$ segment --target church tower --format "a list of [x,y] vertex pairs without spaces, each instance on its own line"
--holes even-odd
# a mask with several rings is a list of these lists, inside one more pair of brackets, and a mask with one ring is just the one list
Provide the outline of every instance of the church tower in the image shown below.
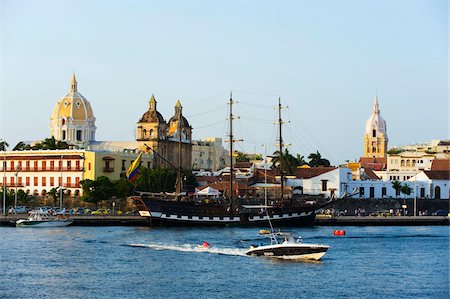
[[52,136],[59,141],[64,141],[69,144],[73,144],[83,146],[94,140],[95,142],[95,131],[96,133],[95,119],[92,108],[88,100],[78,92],[75,74],[72,75],[70,92],[64,97],[60,98],[54,108],[50,121],[50,131]]
[[385,158],[387,155],[387,148],[388,142],[387,129],[385,120],[381,117],[379,107],[378,101],[378,97],[376,95],[374,102],[372,113],[368,119],[366,123],[364,138],[364,157],[368,157]]

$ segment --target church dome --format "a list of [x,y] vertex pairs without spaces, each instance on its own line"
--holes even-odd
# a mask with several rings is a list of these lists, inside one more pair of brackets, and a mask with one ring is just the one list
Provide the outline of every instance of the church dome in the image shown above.
[[55,137],[56,140],[64,141],[75,144],[81,144],[96,140],[95,139],[95,133],[96,129],[94,113],[90,103],[83,95],[78,92],[75,74],[72,74],[71,88],[68,94],[58,100],[53,110],[50,120],[50,127],[51,135]]
[[59,99],[53,110],[51,120],[56,120],[62,118],[70,118],[74,120],[86,120],[94,118],[93,110],[89,102],[83,95],[78,92],[77,87],[77,83],[74,73],[72,77],[71,89],[69,93],[65,96]]
[[378,133],[382,133],[386,135],[387,131],[386,123],[384,119],[381,117],[378,102],[378,97],[375,97],[375,99],[372,113],[371,115],[366,122],[365,133],[371,135],[373,131],[375,129]]
[[176,123],[177,123],[177,125],[181,115],[181,118],[181,126],[185,128],[190,126],[186,118],[183,116],[181,114],[182,108],[180,101],[177,101],[175,108],[175,115],[169,119],[169,126],[172,127],[173,125],[171,124]]
[[151,98],[149,101],[149,110],[144,113],[139,122],[144,122],[148,123],[152,122],[159,123],[165,123],[165,121],[162,115],[156,109],[156,105],[157,103],[153,94]]

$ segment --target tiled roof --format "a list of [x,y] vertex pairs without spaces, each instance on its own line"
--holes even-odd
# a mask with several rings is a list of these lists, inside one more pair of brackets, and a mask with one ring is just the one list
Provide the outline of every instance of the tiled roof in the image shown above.
[[450,180],[450,171],[424,171],[428,178],[432,180]]
[[370,168],[370,169],[378,171],[385,170],[387,165],[387,158],[364,157],[363,157],[360,158],[361,167],[366,168]]
[[434,159],[432,162],[431,171],[450,171],[450,159]]
[[[222,182],[217,182],[209,184],[206,186],[198,189],[202,189],[208,186],[220,191],[228,190],[230,189],[230,185],[229,181],[225,182],[221,181]],[[233,190],[237,186],[239,190],[256,190],[256,188],[248,186],[244,184],[236,182],[234,182],[233,185]]]
[[364,168],[364,171],[367,177],[371,180],[379,180],[380,178],[374,173],[372,169],[368,168]]
[[314,167],[310,168],[297,168],[295,173],[297,178],[302,179],[308,179],[328,172],[333,170],[338,169],[335,167]]
[[252,168],[250,167],[254,164],[250,162],[237,162],[235,163],[234,164],[234,168]]

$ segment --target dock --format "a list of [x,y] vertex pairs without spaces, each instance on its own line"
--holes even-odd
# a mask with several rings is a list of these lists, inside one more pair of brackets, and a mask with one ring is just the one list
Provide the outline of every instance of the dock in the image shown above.
[[338,217],[316,217],[315,221],[315,225],[322,226],[418,226],[441,225],[450,225],[449,217],[445,216],[384,216],[380,217],[376,216],[340,216]]
[[[72,215],[67,217],[74,220],[71,226],[151,226],[151,220],[146,217],[137,216],[119,215]],[[15,220],[27,218],[27,214],[23,214],[21,215],[16,215],[0,216],[0,226],[15,226]]]

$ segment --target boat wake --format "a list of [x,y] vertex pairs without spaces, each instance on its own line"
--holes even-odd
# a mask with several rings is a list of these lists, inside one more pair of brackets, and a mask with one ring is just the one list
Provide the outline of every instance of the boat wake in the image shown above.
[[196,245],[187,244],[179,245],[173,245],[151,244],[128,244],[128,246],[135,247],[149,248],[156,250],[168,250],[186,252],[206,253],[223,255],[240,256],[245,256],[246,249],[230,248],[225,248],[211,247],[209,248],[199,247]]

